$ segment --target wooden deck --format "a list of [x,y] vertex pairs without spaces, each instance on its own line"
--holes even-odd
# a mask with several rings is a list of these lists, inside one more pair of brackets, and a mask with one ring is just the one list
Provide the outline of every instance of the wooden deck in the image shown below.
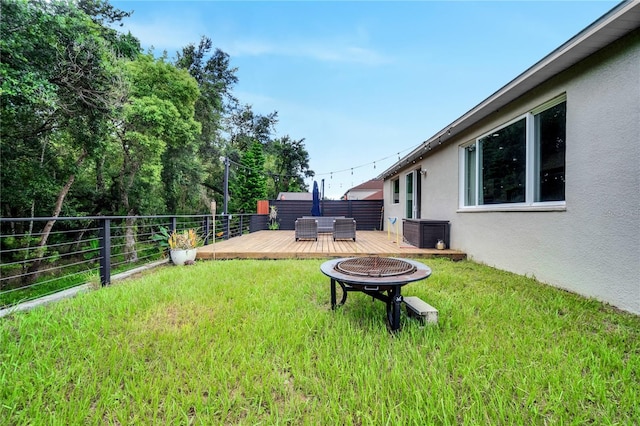
[[308,240],[295,241],[294,231],[278,230],[264,230],[208,245],[198,248],[197,259],[207,260],[222,259],[279,259],[302,258],[327,258],[365,256],[408,257],[418,258],[447,257],[458,261],[466,258],[466,253],[454,250],[419,249],[401,240],[397,241],[395,236],[382,231],[357,231],[357,238],[355,242],[350,240],[343,240],[333,241],[332,234],[319,234],[318,241]]

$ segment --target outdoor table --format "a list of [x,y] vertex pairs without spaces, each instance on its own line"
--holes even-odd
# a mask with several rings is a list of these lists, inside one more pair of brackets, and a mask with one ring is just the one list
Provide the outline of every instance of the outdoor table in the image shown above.
[[[359,291],[378,299],[386,304],[387,324],[390,331],[395,333],[400,327],[401,304],[403,300],[401,289],[405,284],[425,279],[431,275],[431,269],[422,263],[408,259],[377,257],[356,257],[329,260],[321,265],[321,271],[330,278],[331,294],[331,308],[335,309],[346,302],[348,292]],[[343,293],[340,302],[337,302],[336,283],[340,285]]]

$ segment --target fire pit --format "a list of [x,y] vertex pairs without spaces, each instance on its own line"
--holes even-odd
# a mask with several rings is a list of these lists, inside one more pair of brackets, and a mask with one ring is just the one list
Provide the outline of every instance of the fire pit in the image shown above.
[[[401,292],[401,287],[411,282],[422,280],[430,276],[431,272],[430,268],[421,263],[407,259],[376,257],[356,257],[330,260],[321,265],[321,271],[331,279],[331,306],[333,310],[346,302],[348,292],[360,291],[386,303],[387,322],[390,331],[395,332],[400,328],[400,312],[403,299]],[[340,285],[342,292],[342,298],[337,304],[336,283]]]

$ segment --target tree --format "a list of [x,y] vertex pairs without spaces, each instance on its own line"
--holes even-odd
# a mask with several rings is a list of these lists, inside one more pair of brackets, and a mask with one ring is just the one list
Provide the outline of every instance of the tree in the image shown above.
[[[176,211],[176,191],[183,190],[192,195],[197,194],[199,160],[195,154],[195,141],[201,126],[194,120],[194,105],[198,95],[197,83],[183,70],[179,70],[164,58],[154,59],[151,54],[140,54],[136,60],[125,63],[126,95],[116,133],[121,147],[121,163],[118,176],[121,207],[126,214],[139,214],[150,213],[159,208],[163,211]],[[182,181],[180,166],[185,163],[191,168],[187,174],[196,173],[197,179]],[[151,204],[146,198],[151,194],[160,198],[160,202]]]
[[175,213],[193,212],[200,200],[200,184],[204,178],[201,158],[198,154],[198,136],[201,131],[201,124],[195,120],[195,105],[199,95],[198,83],[186,71],[177,68],[164,57],[154,61],[150,55],[144,55],[137,63],[139,67],[134,77],[133,97],[143,97],[154,96],[173,105],[175,118],[171,118],[163,127],[162,137],[167,144],[162,157],[162,178],[166,200],[166,210]]
[[257,201],[266,199],[266,178],[264,172],[264,158],[262,145],[255,140],[249,150],[244,153],[242,157],[241,164],[234,186],[233,196],[231,198],[232,211],[243,213],[255,213],[257,208]]
[[304,180],[307,177],[312,177],[316,174],[309,167],[309,156],[307,151],[304,146],[304,139],[296,140],[292,140],[288,135],[278,139],[274,140],[267,145],[267,172],[272,178],[273,183],[272,188],[272,192],[268,194],[271,199],[276,198],[277,194],[281,192],[299,192],[308,191],[309,189]]
[[231,92],[233,86],[237,83],[238,79],[236,75],[237,69],[230,67],[229,56],[218,48],[212,53],[212,43],[210,38],[202,37],[197,47],[193,44],[189,44],[178,53],[175,65],[179,68],[187,70],[198,84],[200,95],[195,106],[195,119],[202,125],[202,131],[198,139],[198,155],[202,160],[204,175],[202,183],[204,187],[216,191],[219,195],[223,192],[220,184],[223,178],[223,170],[218,160],[224,147],[225,142],[221,134],[224,124],[223,118],[237,102]]
[[277,112],[273,112],[265,116],[263,115],[254,113],[250,105],[244,105],[241,107],[235,107],[227,119],[228,123],[229,143],[232,148],[242,152],[248,151],[254,141],[266,145],[271,141],[271,137],[278,121],[277,116]]
[[[85,14],[71,4],[41,1],[28,2],[3,0],[0,24],[0,57],[1,103],[0,150],[2,154],[0,189],[3,194],[12,194],[6,188],[12,184],[11,176],[22,175],[25,170],[38,170],[39,179],[25,179],[24,183],[26,197],[18,196],[1,199],[4,214],[24,216],[33,214],[58,216],[57,200],[63,200],[74,179],[76,168],[66,166],[73,163],[81,166],[87,157],[100,150],[101,137],[113,100],[111,86],[114,58],[106,41],[100,37],[100,28]],[[37,199],[43,202],[38,207],[32,203]]]
[[[0,184],[2,212],[10,216],[58,216],[63,208],[65,199],[87,158],[92,158],[103,150],[113,105],[116,100],[111,86],[117,73],[113,45],[102,37],[107,30],[72,3],[64,2],[3,0],[0,24],[0,63],[1,97],[0,108],[2,119],[0,130],[1,171]],[[22,191],[8,191],[17,176],[22,176]],[[102,2],[92,1],[96,7]]]

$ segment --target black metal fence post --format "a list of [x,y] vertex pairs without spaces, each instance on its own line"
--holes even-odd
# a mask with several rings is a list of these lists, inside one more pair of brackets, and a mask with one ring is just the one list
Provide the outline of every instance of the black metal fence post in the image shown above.
[[100,220],[100,242],[101,240],[100,249],[100,282],[102,286],[109,285],[111,276],[110,272],[111,266],[110,260],[111,256],[111,243],[110,226],[111,220],[107,218]]

